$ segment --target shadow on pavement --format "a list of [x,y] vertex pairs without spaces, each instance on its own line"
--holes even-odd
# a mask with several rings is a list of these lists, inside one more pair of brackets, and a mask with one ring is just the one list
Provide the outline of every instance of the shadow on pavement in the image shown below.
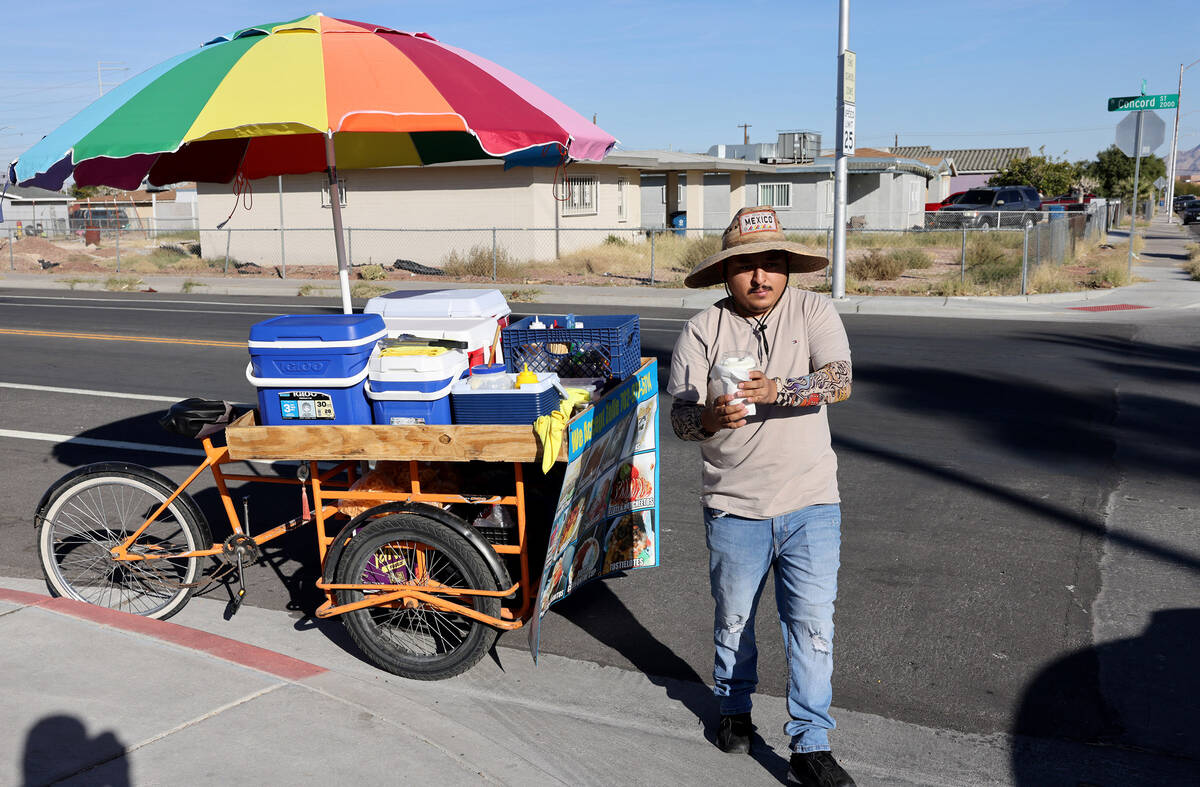
[[85,771],[102,764],[108,764],[102,784],[114,787],[129,787],[130,781],[124,743],[110,730],[89,738],[85,725],[77,717],[66,715],[54,715],[42,718],[28,732],[25,742],[22,766],[22,786],[27,787],[54,783],[78,775],[87,782]]
[[[656,686],[661,686],[669,698],[681,704],[696,716],[698,723],[704,726],[704,737],[715,746],[718,705],[711,690],[691,666],[666,645],[656,638],[626,606],[605,582],[593,582],[554,606],[552,611],[565,618],[603,644],[615,650]],[[757,735],[751,756],[782,783],[789,769],[788,757],[779,755]]]
[[[1195,658],[1195,644],[1200,638],[1200,607],[1156,611],[1142,635],[1080,650],[1053,663],[1035,677],[1025,691],[1011,733],[1022,736],[1071,740],[1091,744],[1136,748],[1194,760],[1200,757],[1200,677]],[[1020,787],[1046,784],[1043,756],[1017,746],[1012,759],[1014,783]],[[1104,701],[1097,702],[1097,696],[1073,692],[1081,673],[1095,676],[1106,689]]]

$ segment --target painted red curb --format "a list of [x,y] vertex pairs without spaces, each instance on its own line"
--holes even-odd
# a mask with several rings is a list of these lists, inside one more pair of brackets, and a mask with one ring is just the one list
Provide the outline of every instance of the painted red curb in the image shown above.
[[63,598],[54,598],[31,593],[0,588],[0,600],[24,606],[34,606],[60,614],[139,634],[214,656],[223,660],[268,673],[287,680],[301,680],[325,673],[327,669],[280,653],[170,622],[156,620]]

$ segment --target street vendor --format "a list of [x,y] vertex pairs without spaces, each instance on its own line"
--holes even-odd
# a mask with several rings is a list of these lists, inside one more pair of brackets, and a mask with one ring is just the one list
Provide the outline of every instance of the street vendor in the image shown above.
[[791,781],[825,787],[855,784],[830,753],[834,612],[840,544],[840,501],[825,405],[846,400],[851,390],[850,352],[846,333],[829,297],[788,286],[790,274],[821,270],[829,261],[786,239],[774,209],[758,207],[740,209],[722,237],[722,250],[699,263],[685,279],[685,286],[697,288],[723,284],[728,296],[689,320],[674,347],[668,391],[674,398],[671,414],[672,428],[681,439],[699,442],[703,461],[702,493],[715,613],[714,694],[721,698],[717,745],[726,752],[749,752],[754,729],[751,719],[752,694],[758,681],[754,615],[768,569],[772,567],[787,662]]

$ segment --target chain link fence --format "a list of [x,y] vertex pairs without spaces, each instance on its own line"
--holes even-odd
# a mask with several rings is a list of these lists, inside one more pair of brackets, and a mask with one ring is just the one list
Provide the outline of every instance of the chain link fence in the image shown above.
[[[369,280],[417,276],[445,276],[465,280],[529,283],[611,283],[678,286],[696,263],[718,250],[724,226],[691,228],[631,227],[627,225],[607,228],[345,228],[346,252],[357,278]],[[1081,248],[1090,249],[1103,241],[1120,205],[1097,200],[1077,210],[1046,211],[1035,216],[1020,214],[998,226],[917,227],[891,230],[850,225],[847,231],[847,266],[849,275],[869,291],[897,291],[902,284],[914,293],[947,291],[945,282],[969,283],[1010,293],[1028,292],[1030,274],[1044,265],[1063,266],[1077,259]],[[244,229],[190,229],[187,218],[131,226],[126,216],[94,229],[100,233],[90,246],[82,231],[68,230],[35,238],[20,238],[8,227],[6,245],[10,268],[17,269],[17,256],[33,256],[43,266],[85,259],[135,273],[239,273],[294,278],[329,278],[336,264],[333,228]],[[833,230],[819,226],[788,230],[789,238],[824,256],[831,257]],[[799,278],[802,285],[820,289],[828,285],[828,271]],[[31,244],[55,240],[59,255],[50,247]]]

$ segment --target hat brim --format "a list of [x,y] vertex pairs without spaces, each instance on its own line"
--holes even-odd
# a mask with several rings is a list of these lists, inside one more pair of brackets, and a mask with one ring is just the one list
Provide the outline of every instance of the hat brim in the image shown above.
[[805,247],[791,241],[763,241],[736,246],[720,251],[697,264],[684,280],[684,286],[691,288],[702,288],[724,283],[724,272],[722,263],[731,258],[760,252],[781,251],[788,253],[788,273],[803,273],[814,272],[824,269],[829,263],[828,259],[822,256],[810,254]]

